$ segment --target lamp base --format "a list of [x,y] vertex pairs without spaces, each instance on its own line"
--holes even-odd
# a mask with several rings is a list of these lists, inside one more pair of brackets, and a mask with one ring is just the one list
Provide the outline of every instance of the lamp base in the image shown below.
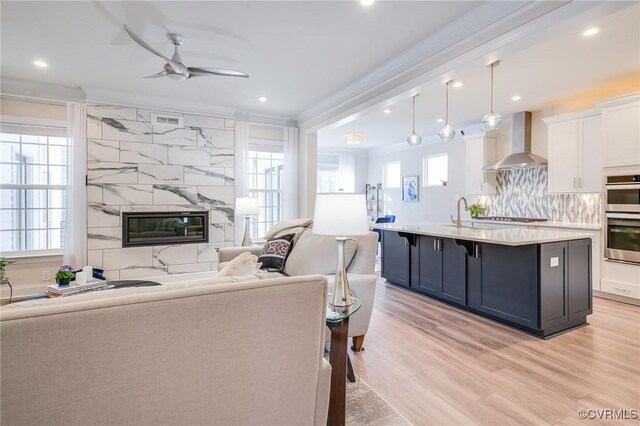
[[245,217],[245,230],[243,239],[242,244],[242,246],[248,246],[252,245],[252,243],[250,231],[250,217],[246,216],[248,217]]
[[335,237],[338,245],[338,252],[337,265],[333,291],[331,303],[332,306],[343,307],[347,307],[352,305],[351,293],[348,282],[346,270],[344,250],[347,237]]

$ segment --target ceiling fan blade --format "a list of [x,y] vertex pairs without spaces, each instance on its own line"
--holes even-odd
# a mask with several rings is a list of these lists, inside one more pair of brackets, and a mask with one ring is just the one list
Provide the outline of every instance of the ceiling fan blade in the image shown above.
[[125,30],[134,41],[142,47],[159,57],[170,63],[173,61],[152,47],[145,42],[145,41],[132,31],[131,31],[127,25],[124,25]]
[[166,72],[164,71],[162,71],[142,78],[153,78],[164,77],[166,76]]
[[187,67],[191,78],[192,77],[211,75],[227,76],[248,78],[250,76],[243,72],[233,70],[217,68],[209,68]]

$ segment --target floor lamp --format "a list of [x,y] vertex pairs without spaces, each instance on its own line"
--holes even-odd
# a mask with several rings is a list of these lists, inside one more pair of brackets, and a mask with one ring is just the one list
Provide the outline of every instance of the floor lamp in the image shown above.
[[347,277],[344,253],[345,243],[348,237],[368,235],[369,231],[365,194],[341,193],[331,193],[329,194],[317,194],[316,199],[313,228],[315,234],[335,237],[338,246],[337,255],[337,265],[332,298],[330,304],[334,306],[343,307],[352,305],[350,290]]
[[250,227],[250,220],[252,215],[259,215],[259,206],[257,198],[244,197],[242,198],[237,198],[235,206],[235,214],[239,216],[245,216],[245,230],[243,239],[242,246],[248,246],[252,244],[251,238]]

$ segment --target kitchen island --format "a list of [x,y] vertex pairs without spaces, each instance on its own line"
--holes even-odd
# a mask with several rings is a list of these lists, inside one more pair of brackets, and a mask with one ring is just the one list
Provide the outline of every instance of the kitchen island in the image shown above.
[[433,223],[409,224],[376,224],[374,228],[382,230],[382,276],[387,282],[517,328],[540,337],[546,338],[587,324],[587,315],[592,313],[591,278],[591,243],[590,234],[583,232],[529,229],[525,228],[483,229]]

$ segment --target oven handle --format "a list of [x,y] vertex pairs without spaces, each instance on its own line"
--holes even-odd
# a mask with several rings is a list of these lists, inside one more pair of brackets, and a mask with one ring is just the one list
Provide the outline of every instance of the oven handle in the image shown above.
[[608,218],[617,219],[627,219],[640,220],[640,214],[634,213],[627,213],[629,214],[621,213],[606,213],[606,217]]
[[607,190],[615,190],[636,189],[640,189],[640,184],[617,184],[619,185],[613,184],[607,184],[605,186]]
[[612,229],[607,232],[610,232],[615,233],[634,234],[640,234],[640,230],[632,228],[626,227],[627,228],[617,229]]

